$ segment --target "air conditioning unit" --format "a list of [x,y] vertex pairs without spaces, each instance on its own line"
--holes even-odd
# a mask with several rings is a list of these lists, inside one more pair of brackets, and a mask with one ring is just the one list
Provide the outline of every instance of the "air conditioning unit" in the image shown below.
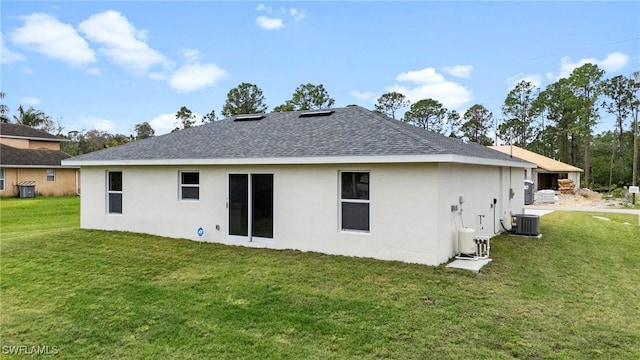
[[514,215],[515,220],[514,234],[519,235],[534,236],[538,236],[540,231],[540,224],[538,215],[523,214],[518,214]]

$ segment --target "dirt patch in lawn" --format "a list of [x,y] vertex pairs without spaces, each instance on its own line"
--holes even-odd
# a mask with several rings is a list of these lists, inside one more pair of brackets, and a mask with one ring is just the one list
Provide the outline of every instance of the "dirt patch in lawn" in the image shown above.
[[624,199],[615,198],[587,189],[579,189],[573,194],[562,194],[556,190],[556,203],[540,203],[536,201],[534,205],[541,206],[545,206],[554,207],[558,206],[567,207],[575,207],[621,209],[625,207]]

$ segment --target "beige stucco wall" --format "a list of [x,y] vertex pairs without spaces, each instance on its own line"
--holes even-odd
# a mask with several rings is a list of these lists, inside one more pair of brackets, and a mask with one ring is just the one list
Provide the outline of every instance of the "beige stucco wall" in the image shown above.
[[80,169],[58,168],[55,169],[55,181],[47,181],[47,170],[43,168],[4,168],[5,176],[5,189],[0,191],[0,195],[5,196],[17,196],[18,192],[17,184],[24,181],[35,181],[35,187],[36,195],[55,196],[72,195],[76,195],[76,179],[80,182],[80,177],[75,175]]
[[0,137],[0,143],[16,148],[23,149],[39,149],[56,150],[60,150],[60,142],[56,141],[44,141],[24,139],[16,138],[12,138]]
[[60,142],[46,141],[30,140],[29,143],[29,148],[32,149],[39,149],[56,150],[60,150]]
[[[85,228],[130,231],[197,240],[197,228],[204,228],[203,241],[249,246],[299,250],[437,265],[455,255],[456,218],[450,209],[450,205],[457,204],[459,195],[464,195],[463,214],[466,226],[473,226],[478,214],[485,214],[488,227],[492,229],[489,207],[491,200],[507,194],[505,170],[496,167],[455,165],[421,164],[347,164],[339,165],[225,166],[149,167],[134,166],[121,168],[82,167],[81,227]],[[228,173],[274,173],[274,241],[263,243],[228,237],[227,190]],[[344,232],[339,230],[339,171],[370,171],[370,213],[371,225],[369,233]],[[106,170],[123,171],[123,215],[108,215],[106,208]],[[200,171],[200,199],[196,201],[179,201],[178,171],[195,170]],[[514,190],[522,188],[524,171],[520,171],[512,183],[521,185]],[[506,211],[510,203],[500,198],[498,215]],[[522,207],[523,199],[522,195],[512,201]]]
[[22,139],[10,138],[0,137],[0,144],[2,144],[14,147],[14,148],[27,149],[29,148],[29,140],[27,139]]

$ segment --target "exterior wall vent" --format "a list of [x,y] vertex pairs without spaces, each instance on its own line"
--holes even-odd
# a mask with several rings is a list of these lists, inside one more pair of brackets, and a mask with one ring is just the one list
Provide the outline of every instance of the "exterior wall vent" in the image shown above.
[[235,116],[234,121],[254,121],[262,119],[265,117],[265,114],[244,114],[240,115],[237,115]]
[[300,114],[299,117],[309,117],[328,116],[335,112],[332,110],[316,110],[314,111],[307,111]]

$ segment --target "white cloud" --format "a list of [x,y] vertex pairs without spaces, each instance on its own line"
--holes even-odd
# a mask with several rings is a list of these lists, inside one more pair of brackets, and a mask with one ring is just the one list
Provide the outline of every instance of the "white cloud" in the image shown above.
[[127,18],[117,11],[110,10],[101,13],[95,14],[79,24],[79,29],[89,40],[101,44],[100,52],[116,63],[139,75],[148,73],[149,69],[157,65],[169,66],[169,62],[161,53],[148,46],[146,42],[147,35],[147,31],[143,30],[138,30],[129,22]]
[[19,17],[25,24],[21,27],[13,30],[9,35],[10,40],[15,44],[40,53],[48,57],[62,61],[74,66],[78,66],[96,62],[94,51],[90,48],[88,44],[76,31],[71,25],[62,23],[51,15],[43,13],[35,13]]
[[401,81],[408,81],[420,84],[439,83],[445,81],[444,77],[440,74],[436,72],[435,68],[426,68],[421,70],[415,71],[411,71],[400,73],[396,78],[396,80]]
[[227,75],[227,72],[216,65],[212,63],[207,63],[203,64],[199,61],[201,57],[200,50],[188,48],[184,48],[180,50],[181,55],[185,58],[185,62],[183,66],[169,76],[166,72],[159,73],[155,72],[150,74],[150,78],[158,80],[164,80],[168,79],[169,85],[175,90],[181,92],[190,92],[199,90],[213,85],[219,80]]
[[398,81],[415,83],[412,85],[395,84],[387,87],[384,89],[389,92],[398,92],[403,94],[407,99],[413,103],[423,99],[430,98],[440,101],[446,107],[450,109],[460,109],[463,104],[470,102],[473,98],[472,91],[465,87],[457,83],[447,80],[433,68],[426,68],[421,70],[404,72],[395,77]]
[[[148,122],[154,130],[154,134],[157,136],[169,133],[176,128],[177,124],[176,113],[165,113],[157,116]],[[202,115],[194,112],[193,115],[195,116],[194,119],[196,121],[196,125],[200,125],[200,120],[202,119]]]
[[42,101],[38,98],[36,97],[23,97],[20,99],[20,103],[26,105],[30,106],[34,106],[40,104],[41,102]]
[[83,125],[91,128],[92,129],[113,133],[116,127],[114,122],[109,120],[96,117],[84,117],[79,120]]
[[25,57],[21,54],[13,52],[7,48],[4,42],[4,35],[0,34],[0,63],[5,64],[10,64],[16,62],[24,61]]
[[629,56],[619,52],[614,52],[606,55],[603,59],[591,58],[584,58],[573,62],[570,57],[566,56],[561,58],[560,63],[560,72],[556,78],[566,78],[571,74],[573,70],[585,64],[589,63],[597,65],[606,72],[615,72],[625,67],[629,61]]
[[278,30],[284,27],[284,24],[282,19],[278,18],[272,18],[265,16],[260,16],[256,18],[256,21],[257,25],[267,30]]
[[149,121],[149,123],[154,130],[154,135],[160,135],[168,133],[172,131],[175,127],[176,120],[175,113],[171,113],[167,114],[161,114]]
[[180,53],[184,56],[186,60],[190,62],[194,62],[200,59],[200,51],[196,49],[184,48],[180,50]]
[[608,72],[612,72],[620,70],[626,66],[629,60],[629,56],[625,54],[618,52],[614,52],[616,53],[607,54],[603,60],[598,63],[604,70]]
[[531,74],[525,75],[524,73],[520,73],[510,77],[506,81],[509,90],[513,89],[518,83],[524,80],[529,82],[535,87],[540,87],[542,83],[542,76],[535,74]]
[[256,18],[256,24],[266,30],[279,30],[285,27],[285,25],[283,17],[290,16],[296,21],[300,21],[306,18],[306,12],[302,9],[281,7],[275,11],[275,15],[272,7],[261,4],[254,9],[257,11],[264,12],[270,16],[261,15]]
[[473,70],[473,66],[469,65],[454,65],[456,66],[452,66],[442,67],[441,70],[449,74],[450,75],[461,78],[469,78],[472,70]]
[[227,72],[214,64],[207,64],[193,63],[191,64],[186,64],[176,71],[169,79],[170,86],[175,90],[182,92],[190,92],[202,89],[214,85],[219,80],[227,75]]
[[294,20],[299,21],[303,20],[306,16],[306,14],[304,10],[300,10],[295,8],[292,8],[288,10],[290,14],[294,19]]
[[371,92],[362,92],[354,90],[351,90],[349,94],[357,99],[362,100],[371,100],[375,98],[376,96],[376,94]]
[[255,10],[258,11],[268,11],[266,12],[270,13],[272,12],[272,8],[267,6],[263,4],[259,4],[256,8]]

